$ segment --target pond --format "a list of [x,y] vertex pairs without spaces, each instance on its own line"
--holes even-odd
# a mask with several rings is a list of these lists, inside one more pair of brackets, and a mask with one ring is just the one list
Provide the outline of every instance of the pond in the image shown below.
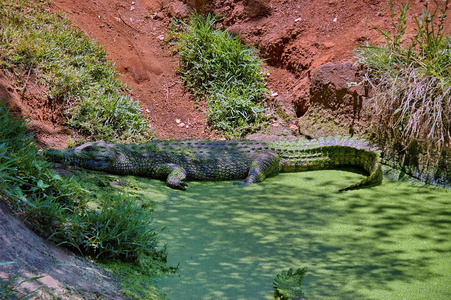
[[176,275],[158,280],[157,284],[169,299],[273,299],[272,283],[276,274],[289,268],[309,267],[302,286],[307,298],[313,299],[451,299],[451,190],[442,189],[387,179],[380,185],[347,192],[338,192],[339,189],[362,179],[364,175],[352,170],[328,170],[283,174],[269,178],[262,183],[249,186],[233,186],[231,182],[190,182],[187,191],[171,190],[158,181],[138,179],[140,187],[145,189],[145,195],[157,204],[154,218],[159,228],[167,227],[161,234],[161,242],[167,244],[169,265],[180,265]]

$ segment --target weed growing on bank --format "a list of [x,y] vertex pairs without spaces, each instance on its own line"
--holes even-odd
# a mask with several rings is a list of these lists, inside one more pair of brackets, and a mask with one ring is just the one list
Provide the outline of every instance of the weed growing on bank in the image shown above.
[[415,33],[410,40],[405,38],[408,16],[409,5],[405,4],[397,11],[391,1],[392,19],[392,24],[395,30],[391,33],[378,29],[386,40],[386,44],[381,46],[369,46],[359,49],[359,61],[366,69],[366,78],[374,88],[375,93],[373,98],[372,108],[374,112],[374,132],[378,141],[384,148],[386,154],[400,161],[401,165],[415,173],[422,173],[427,177],[451,177],[451,38],[443,35],[443,26],[446,16],[445,12],[448,7],[448,0],[435,2],[435,6],[432,10],[428,1],[423,14],[420,18],[415,18]]
[[[94,195],[83,189],[81,184],[75,180],[61,177],[52,170],[52,164],[46,161],[37,148],[31,134],[26,131],[26,122],[11,115],[5,105],[0,103],[0,200],[6,203],[23,218],[27,221],[34,231],[58,245],[62,245],[79,253],[100,259],[127,261],[144,274],[166,270],[166,250],[158,248],[158,234],[154,229],[151,217],[152,207],[116,190],[108,194]],[[107,189],[109,182],[101,182],[102,189]]]
[[[68,124],[94,139],[133,141],[138,141],[149,138],[149,124],[142,114],[139,105],[127,93],[127,88],[123,83],[116,79],[117,74],[113,66],[105,57],[106,51],[85,36],[81,31],[74,29],[68,20],[57,14],[52,14],[48,9],[47,1],[6,0],[0,3],[0,65],[2,69],[15,73],[17,78],[23,77],[37,81],[46,88],[46,96],[52,101],[63,102],[67,108],[66,114]],[[22,86],[28,82],[21,82]]]
[[189,24],[181,23],[181,31],[174,31],[170,32],[176,41],[176,46],[180,61],[180,73],[185,86],[198,97],[205,97],[207,101],[207,114],[210,125],[224,134],[228,138],[242,137],[247,133],[254,131],[267,123],[262,104],[268,92],[265,86],[265,73],[262,67],[262,62],[253,48],[242,44],[238,38],[221,29],[214,29],[216,18],[210,14],[203,16],[196,14],[189,19]]
[[[26,293],[17,291],[17,288],[29,282],[33,282],[37,281],[40,277],[34,277],[29,279],[18,281],[19,277],[18,275],[6,278],[0,277],[0,299],[13,299],[22,300],[35,299],[39,299],[40,287],[36,290]],[[16,262],[0,262],[0,266],[5,265],[11,264]],[[51,299],[51,295],[49,295],[49,299]]]

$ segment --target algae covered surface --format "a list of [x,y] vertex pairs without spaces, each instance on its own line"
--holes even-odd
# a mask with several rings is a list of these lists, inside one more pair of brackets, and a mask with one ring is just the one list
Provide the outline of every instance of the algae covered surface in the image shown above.
[[158,280],[157,284],[169,299],[273,299],[272,283],[276,274],[289,268],[309,267],[302,288],[309,299],[451,299],[451,191],[444,189],[385,179],[381,185],[344,192],[337,192],[340,188],[361,178],[360,174],[349,169],[280,174],[261,183],[248,186],[233,186],[231,181],[209,182],[190,182],[188,191],[176,191],[165,187],[163,182],[137,178],[137,184],[143,191],[143,196],[155,202],[154,220],[159,228],[167,227],[161,234],[160,241],[167,244],[169,264],[180,266],[176,275]]

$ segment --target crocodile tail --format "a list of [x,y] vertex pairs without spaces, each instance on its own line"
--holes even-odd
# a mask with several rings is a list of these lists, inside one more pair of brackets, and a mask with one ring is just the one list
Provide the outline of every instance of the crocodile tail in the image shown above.
[[284,147],[282,152],[280,150],[281,162],[280,171],[285,172],[301,171],[321,169],[329,169],[344,166],[352,166],[362,168],[369,174],[366,178],[354,184],[340,190],[340,191],[351,190],[369,184],[376,184],[382,182],[382,173],[379,150],[364,139],[336,136],[307,141],[300,140],[294,145],[294,149],[289,150],[290,143],[277,143],[276,145],[280,146],[289,145]]
[[338,191],[345,191],[355,189],[365,185],[374,184],[378,184],[382,182],[382,172],[381,163],[378,161],[376,161],[373,170],[369,175],[369,176],[359,182],[356,183],[347,187],[341,189]]
[[344,166],[354,166],[363,168],[369,175],[364,179],[354,184],[339,190],[343,191],[355,189],[365,185],[378,184],[382,182],[382,171],[380,155],[380,151],[376,147],[366,140],[357,138],[337,136],[335,137],[330,137],[318,140],[319,144],[327,145],[335,150],[328,151],[329,156],[333,156],[332,160],[337,164]]
[[365,152],[366,159],[361,166],[370,174],[366,178],[354,184],[339,190],[340,192],[343,191],[355,189],[365,185],[373,184],[377,184],[381,183],[383,178],[382,173],[382,169],[380,159],[380,153],[376,152],[365,150],[366,154]]

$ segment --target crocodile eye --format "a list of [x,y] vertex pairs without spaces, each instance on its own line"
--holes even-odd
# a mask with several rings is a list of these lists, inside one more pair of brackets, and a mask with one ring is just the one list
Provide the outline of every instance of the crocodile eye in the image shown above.
[[95,147],[92,145],[82,145],[76,148],[77,149],[80,151],[91,151],[95,150]]
[[83,151],[92,152],[96,152],[100,153],[102,152],[106,152],[106,151],[105,147],[103,147],[96,145],[89,145],[82,149]]

